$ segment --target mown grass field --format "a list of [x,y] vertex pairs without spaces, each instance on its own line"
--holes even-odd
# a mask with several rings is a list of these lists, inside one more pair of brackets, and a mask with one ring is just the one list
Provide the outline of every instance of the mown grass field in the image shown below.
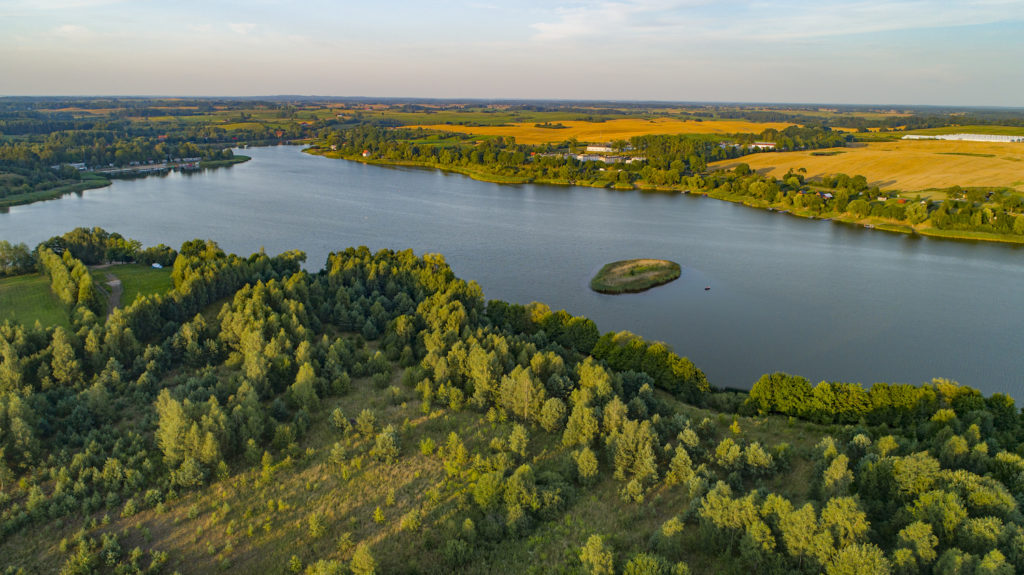
[[1024,144],[1013,143],[964,142],[952,141],[902,141],[872,142],[863,147],[844,148],[841,155],[814,155],[809,151],[753,154],[739,159],[713,163],[710,168],[728,169],[740,163],[746,163],[753,169],[779,178],[790,170],[807,169],[806,176],[810,178],[841,173],[866,176],[870,185],[876,185],[885,190],[920,191],[957,185],[964,187],[1006,187],[1024,191]]
[[[535,122],[520,122],[504,126],[472,126],[441,124],[428,124],[415,127],[479,135],[515,137],[518,144],[539,144],[564,141],[574,137],[581,142],[607,142],[618,139],[627,140],[631,137],[652,134],[708,134],[719,135],[739,133],[759,133],[770,128],[781,130],[794,124],[782,123],[759,123],[739,120],[697,121],[666,118],[635,119],[617,119],[604,122],[574,121],[560,121],[566,128],[556,129],[535,127]],[[554,122],[558,120],[544,120]]]
[[65,309],[51,292],[49,278],[39,273],[0,279],[0,322],[10,320],[28,326],[34,325],[37,320],[44,326],[58,325],[70,328],[70,322]]
[[135,300],[138,295],[163,294],[170,290],[172,285],[170,268],[156,269],[144,264],[126,264],[92,270],[93,281],[106,288],[107,274],[111,274],[121,280],[123,289],[120,305],[122,307],[129,305]]

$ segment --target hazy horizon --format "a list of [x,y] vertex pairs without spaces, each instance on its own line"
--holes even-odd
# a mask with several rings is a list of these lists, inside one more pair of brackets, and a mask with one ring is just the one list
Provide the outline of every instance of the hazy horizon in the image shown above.
[[525,1],[511,5],[445,0],[429,4],[403,1],[384,4],[309,2],[297,7],[273,0],[229,1],[204,4],[188,0],[170,6],[117,0],[0,0],[0,49],[8,56],[0,60],[0,96],[268,97],[276,95],[371,98],[608,101],[987,107],[1022,107],[1024,76],[1012,72],[1012,62],[1024,60],[1024,0],[977,0],[950,5],[932,0],[885,2],[736,2],[725,5],[708,1],[625,0],[590,3]]

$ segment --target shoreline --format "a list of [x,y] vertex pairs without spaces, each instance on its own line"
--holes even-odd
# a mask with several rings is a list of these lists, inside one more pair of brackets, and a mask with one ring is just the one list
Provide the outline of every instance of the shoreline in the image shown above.
[[365,158],[357,156],[346,156],[339,153],[315,148],[306,148],[300,151],[311,155],[356,162],[368,165],[412,167],[438,170],[443,172],[459,174],[478,181],[499,184],[532,184],[587,187],[621,191],[631,191],[690,194],[743,205],[754,209],[774,211],[806,219],[816,219],[863,227],[869,225],[875,230],[883,232],[925,237],[932,239],[996,243],[1012,245],[1024,245],[1024,236],[997,234],[964,230],[941,230],[928,226],[916,225],[879,218],[860,218],[834,213],[815,214],[809,211],[774,205],[767,205],[762,202],[747,202],[748,198],[740,196],[728,196],[711,192],[693,192],[682,187],[652,186],[637,184],[596,185],[592,183],[562,180],[494,175],[452,166],[441,166],[425,162]]
[[[106,177],[96,172],[86,172],[81,181],[41,191],[23,194],[7,199],[0,199],[0,212],[5,211],[11,207],[27,205],[43,201],[58,199],[66,195],[110,186],[114,179],[131,179],[148,177],[157,174],[149,173],[144,173]],[[237,155],[230,159],[207,161],[200,161],[199,170],[212,169],[227,167],[249,161],[252,157],[243,155]]]
[[112,180],[99,176],[88,178],[76,183],[59,186],[55,188],[25,194],[21,194],[12,198],[0,200],[0,211],[6,211],[7,208],[32,204],[38,202],[47,201],[57,199],[69,194],[78,193],[88,190],[106,187],[112,184]]

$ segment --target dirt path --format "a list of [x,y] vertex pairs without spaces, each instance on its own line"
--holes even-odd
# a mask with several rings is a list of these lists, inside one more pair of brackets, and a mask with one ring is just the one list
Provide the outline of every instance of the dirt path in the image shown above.
[[123,290],[122,281],[109,272],[104,272],[107,279],[106,285],[110,288],[108,296],[108,317],[112,314],[115,308],[119,306]]

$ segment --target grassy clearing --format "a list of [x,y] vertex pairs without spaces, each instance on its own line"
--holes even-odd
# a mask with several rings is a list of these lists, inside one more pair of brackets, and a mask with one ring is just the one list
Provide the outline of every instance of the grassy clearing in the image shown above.
[[92,270],[93,281],[99,285],[105,285],[108,279],[106,274],[110,274],[121,280],[123,291],[119,307],[123,307],[132,303],[138,295],[164,294],[172,288],[171,273],[171,268],[155,269],[145,264],[125,264]]
[[51,291],[49,278],[39,273],[0,279],[0,321],[9,320],[31,327],[37,320],[44,326],[61,326],[69,328],[70,324],[67,312]]
[[921,191],[958,185],[962,187],[1007,187],[1023,191],[1020,161],[1024,160],[1024,145],[1017,143],[966,142],[953,141],[901,141],[873,142],[861,147],[843,148],[844,153],[837,156],[823,156],[804,151],[754,154],[741,159],[713,163],[712,168],[730,168],[741,162],[746,163],[753,169],[779,178],[791,170],[805,168],[810,178],[843,173],[850,175],[864,175],[871,185],[876,185],[886,190]]
[[995,234],[986,232],[963,230],[942,230],[929,227],[918,229],[917,233],[927,236],[960,240],[968,240],[998,242],[1024,244],[1024,236],[1019,236],[1008,234]]
[[249,161],[252,157],[243,155],[237,154],[230,159],[205,161],[200,161],[200,168],[214,168],[232,165]]
[[590,282],[590,288],[601,293],[614,294],[641,292],[677,279],[680,275],[681,269],[678,263],[665,260],[647,259],[635,259],[614,262],[604,265]]
[[441,124],[420,125],[415,127],[490,136],[513,136],[520,144],[539,144],[564,141],[574,137],[581,142],[605,142],[651,134],[710,134],[759,133],[769,128],[781,130],[792,125],[788,123],[760,123],[733,120],[707,121],[682,120],[667,118],[644,119],[633,118],[611,120],[603,122],[575,121],[561,121],[565,128],[555,130],[537,126],[531,121],[498,126],[472,126]]

